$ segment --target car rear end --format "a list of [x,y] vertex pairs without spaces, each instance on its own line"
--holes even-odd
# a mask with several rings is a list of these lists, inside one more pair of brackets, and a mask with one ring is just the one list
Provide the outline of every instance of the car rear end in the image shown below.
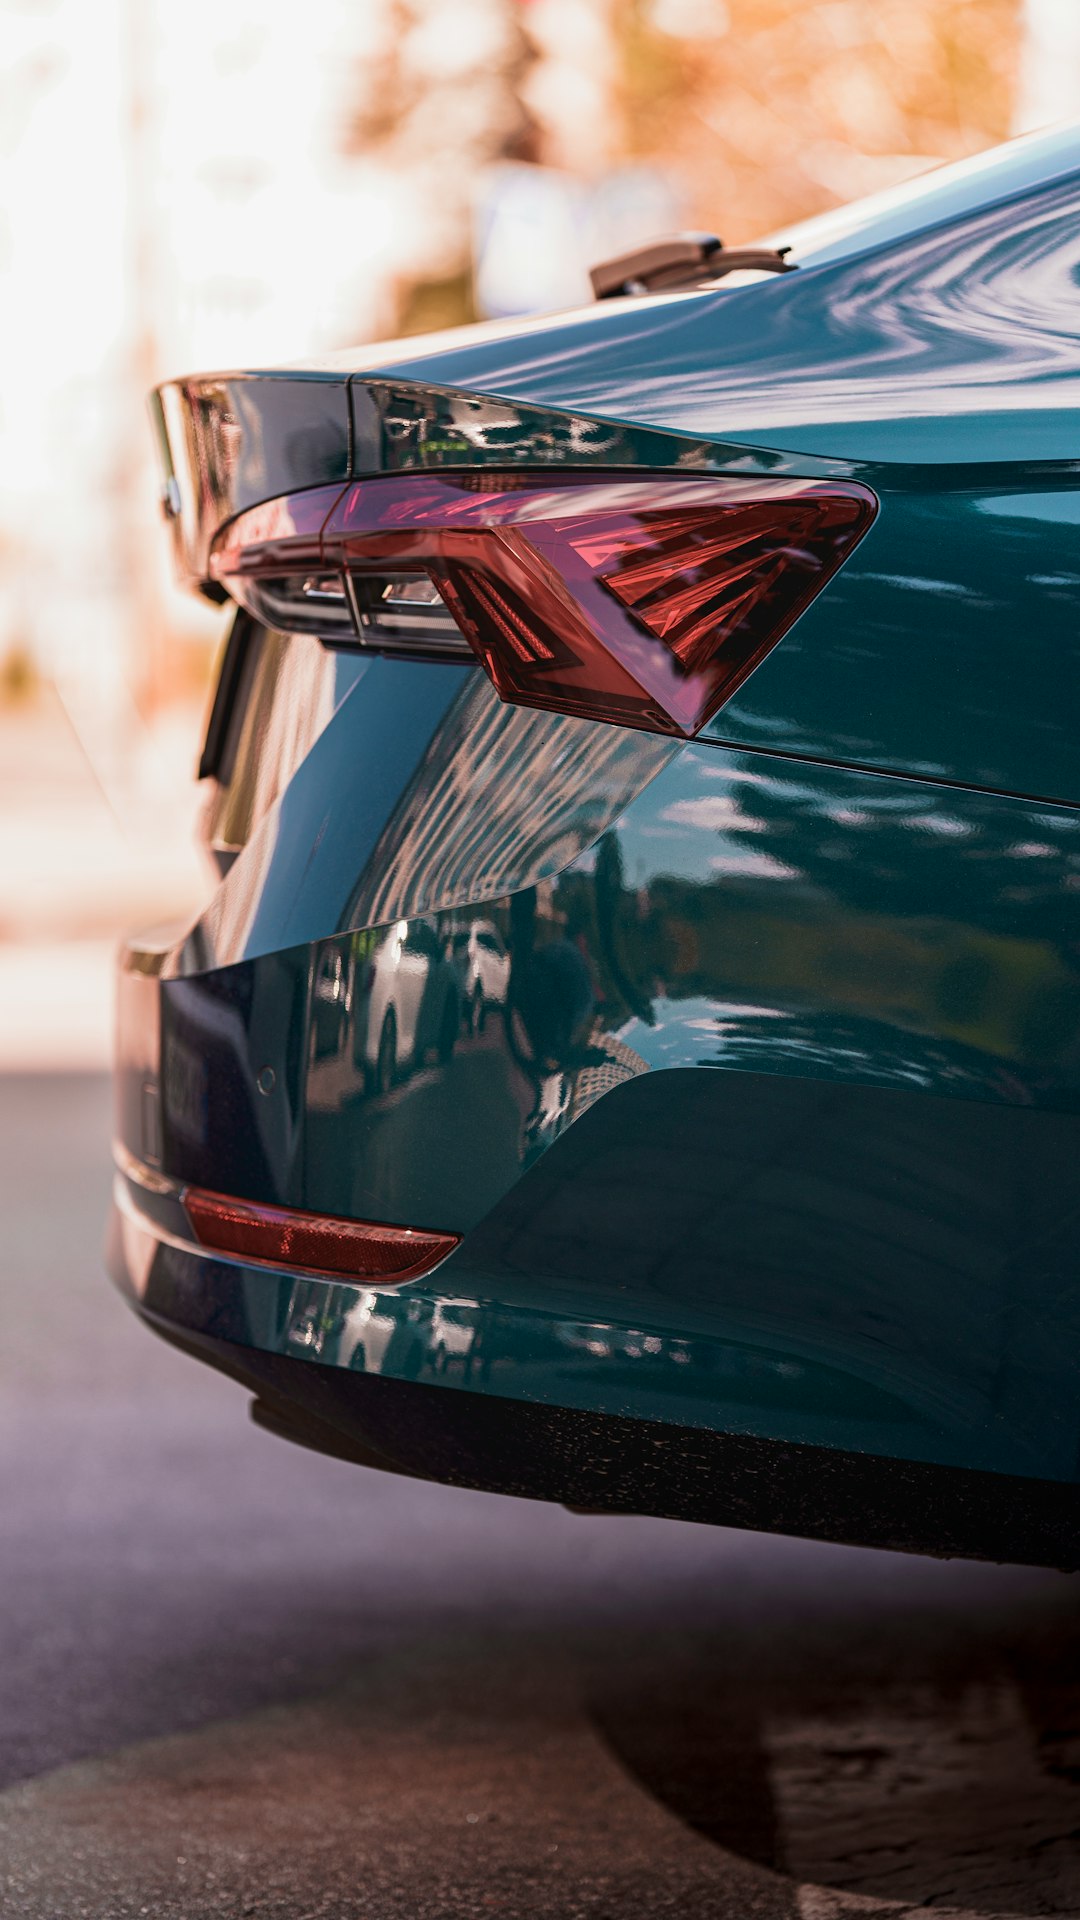
[[[198,924],[128,948],[121,963],[114,1275],[155,1328],[238,1377],[273,1430],[365,1463],[596,1508],[657,1512],[895,1545],[1074,1563],[1076,1534],[1080,1031],[1074,581],[1080,578],[1080,515],[1033,377],[999,365],[994,395],[1018,426],[1010,440],[971,402],[942,427],[949,374],[925,294],[977,239],[986,286],[1018,281],[1016,232],[1029,233],[1046,285],[1070,268],[1078,179],[1058,157],[1057,172],[922,227],[759,281],[397,350],[392,364],[194,379],[162,388],[155,405],[177,565],[194,588],[235,608],[204,748],[205,833],[220,881]],[[916,314],[930,403],[898,409],[887,356],[865,345]],[[852,377],[861,341],[876,374]]]

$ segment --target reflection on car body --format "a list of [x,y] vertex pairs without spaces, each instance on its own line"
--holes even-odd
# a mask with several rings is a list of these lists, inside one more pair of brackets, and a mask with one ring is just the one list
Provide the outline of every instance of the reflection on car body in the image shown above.
[[342,1051],[352,1009],[353,986],[348,957],[340,948],[324,947],[320,950],[312,991],[311,1027],[312,1031],[312,1059],[316,1061],[338,1056]]
[[429,918],[396,922],[378,944],[365,970],[354,1030],[354,1060],[363,1068],[368,1089],[379,1094],[387,1093],[399,1074],[423,1065],[429,1049],[435,1049],[441,1061],[449,1060],[457,1040],[461,1017],[460,986],[444,941]]
[[510,974],[510,958],[498,927],[488,918],[473,918],[466,927],[455,927],[450,935],[451,949],[460,984],[461,1001],[470,1032],[483,1032],[488,1009],[503,1007],[506,1001]]
[[380,1310],[379,1296],[367,1289],[358,1293],[355,1303],[349,1307],[343,1316],[336,1354],[336,1364],[363,1372],[379,1373],[397,1324],[395,1315]]
[[472,1373],[472,1358],[478,1332],[476,1303],[440,1302],[434,1309],[430,1328],[431,1358],[434,1371],[444,1374],[452,1364],[459,1363],[467,1377]]

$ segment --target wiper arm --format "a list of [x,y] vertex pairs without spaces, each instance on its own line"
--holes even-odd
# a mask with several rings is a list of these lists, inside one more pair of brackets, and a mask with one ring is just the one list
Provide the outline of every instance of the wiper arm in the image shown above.
[[727,249],[717,235],[688,232],[668,236],[640,249],[599,264],[590,270],[590,279],[596,300],[672,289],[720,277],[736,270],[786,272],[795,270],[794,263],[787,262],[788,247],[776,249]]

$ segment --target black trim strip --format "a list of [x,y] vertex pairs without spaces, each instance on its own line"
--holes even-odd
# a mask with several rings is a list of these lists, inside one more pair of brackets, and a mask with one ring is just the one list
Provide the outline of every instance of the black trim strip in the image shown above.
[[197,772],[198,781],[214,777],[226,785],[231,774],[236,735],[231,723],[251,651],[255,624],[248,614],[238,609],[227,639],[212,704]]

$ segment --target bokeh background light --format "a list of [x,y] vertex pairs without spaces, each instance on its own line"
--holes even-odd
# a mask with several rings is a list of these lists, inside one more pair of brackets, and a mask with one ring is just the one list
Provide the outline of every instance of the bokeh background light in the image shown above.
[[111,946],[123,924],[193,911],[208,883],[191,840],[196,796],[191,776],[223,615],[176,593],[168,578],[143,396],[156,379],[185,371],[284,362],[395,333],[585,300],[589,262],[675,225],[707,227],[736,244],[1080,109],[1080,7],[1075,0],[304,0],[184,0],[0,0],[0,1006],[0,1065],[96,1065],[107,1057]]

